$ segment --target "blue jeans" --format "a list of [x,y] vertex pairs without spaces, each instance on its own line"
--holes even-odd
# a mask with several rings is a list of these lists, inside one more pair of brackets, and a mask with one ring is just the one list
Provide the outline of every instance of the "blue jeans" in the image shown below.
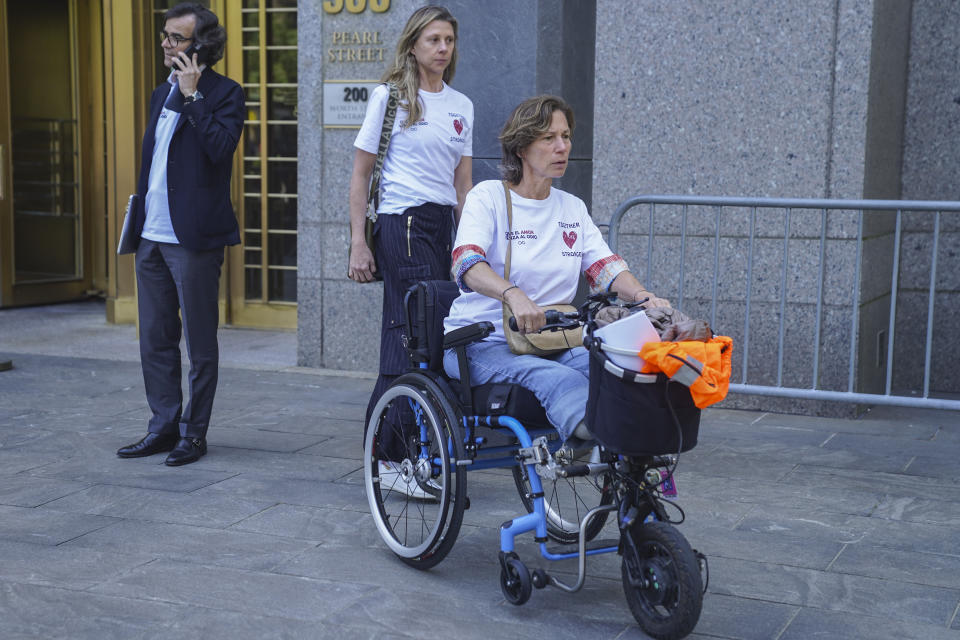
[[[501,382],[518,384],[532,391],[546,410],[547,418],[557,430],[563,440],[567,439],[584,418],[589,390],[589,353],[584,347],[578,347],[547,357],[513,354],[505,342],[484,341],[466,346],[466,351],[472,385],[478,385],[493,382]],[[459,380],[459,368],[455,350],[447,350],[444,356],[444,369],[449,376]]]

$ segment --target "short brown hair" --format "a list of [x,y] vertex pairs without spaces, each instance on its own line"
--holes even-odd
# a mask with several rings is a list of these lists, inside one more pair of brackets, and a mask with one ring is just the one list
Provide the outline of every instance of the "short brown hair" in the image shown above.
[[575,127],[573,109],[562,98],[551,95],[540,95],[526,100],[517,106],[507,120],[499,136],[502,148],[502,155],[500,170],[503,178],[512,184],[518,184],[523,176],[523,165],[519,154],[527,147],[549,130],[554,112],[560,110],[566,117],[571,133]]

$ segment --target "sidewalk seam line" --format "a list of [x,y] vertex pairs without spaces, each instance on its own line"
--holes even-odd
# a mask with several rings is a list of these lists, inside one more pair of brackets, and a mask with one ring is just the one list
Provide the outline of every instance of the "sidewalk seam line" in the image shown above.
[[955,620],[957,620],[958,613],[960,613],[960,601],[958,601],[958,604],[954,611],[953,615],[946,625],[948,629],[952,629],[953,624]]
[[773,640],[779,640],[787,630],[792,623],[794,619],[798,616],[800,612],[804,607],[800,604],[781,629],[774,638]]
[[842,545],[840,549],[833,558],[828,564],[824,571],[825,572],[830,572],[831,568],[836,561],[843,552],[849,545],[849,543],[841,543]]

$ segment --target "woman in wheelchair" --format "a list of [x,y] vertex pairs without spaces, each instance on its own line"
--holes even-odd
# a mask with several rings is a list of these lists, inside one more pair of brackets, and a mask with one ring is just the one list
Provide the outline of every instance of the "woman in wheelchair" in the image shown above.
[[[647,291],[602,239],[582,200],[551,186],[567,169],[574,118],[570,105],[555,96],[538,96],[518,105],[501,131],[503,180],[481,182],[466,196],[452,257],[456,285],[448,281],[419,282],[407,293],[404,344],[414,366],[389,386],[377,403],[368,426],[364,450],[364,485],[373,520],[384,543],[406,564],[426,570],[440,562],[452,548],[469,505],[467,472],[509,467],[526,513],[503,522],[499,528],[500,588],[507,601],[518,606],[528,601],[533,590],[553,586],[572,593],[584,585],[587,556],[608,553],[621,554],[621,580],[629,608],[644,631],[658,640],[675,640],[691,633],[700,615],[706,563],[673,526],[683,520],[682,508],[666,500],[681,443],[692,446],[697,438],[682,438],[687,414],[663,375],[647,375],[599,365],[602,339],[593,337],[594,312],[609,304],[612,292],[626,306],[666,307],[670,304]],[[582,272],[594,293],[576,315],[574,337],[585,322],[592,351],[565,339],[557,350],[529,356],[514,335],[505,334],[504,318],[528,339],[548,324],[544,306],[573,301]],[[577,581],[571,585],[540,567],[529,569],[515,548],[516,537],[532,533],[544,560],[577,562]],[[612,448],[607,437],[612,415],[626,417],[625,430],[639,447]],[[604,403],[604,419],[598,419],[602,391],[621,391],[620,385],[629,385],[628,405],[618,400]],[[389,419],[392,410],[410,414],[400,429]],[[651,436],[664,428],[673,437],[665,446]],[[587,419],[604,445],[580,442],[591,440]],[[398,441],[404,446],[399,464],[390,444]],[[385,473],[382,461],[387,460],[399,474]],[[433,499],[427,500],[407,489],[414,486]],[[654,402],[632,402],[635,393]],[[443,316],[443,344],[438,339]]]
[[[455,242],[452,271],[461,292],[444,323],[445,332],[485,320],[494,324],[496,331],[483,341],[466,346],[472,385],[496,382],[519,384],[533,392],[545,409],[547,417],[565,441],[591,438],[583,420],[588,396],[589,353],[581,345],[546,357],[511,353],[504,333],[502,304],[510,306],[521,334],[537,332],[545,325],[544,305],[573,302],[582,272],[592,292],[614,291],[623,302],[642,302],[644,307],[669,306],[669,302],[648,292],[628,269],[623,259],[611,252],[580,198],[553,187],[551,182],[565,174],[571,149],[575,114],[562,98],[545,95],[526,100],[516,107],[501,131],[503,181],[489,180],[476,185],[466,198]],[[451,378],[460,379],[456,353],[451,349],[444,355],[444,369]],[[512,242],[508,281],[504,276],[508,244]],[[508,223],[508,207],[513,210]]]

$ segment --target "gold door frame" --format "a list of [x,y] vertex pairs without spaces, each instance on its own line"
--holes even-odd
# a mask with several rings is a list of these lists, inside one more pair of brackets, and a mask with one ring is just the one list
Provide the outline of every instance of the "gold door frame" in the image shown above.
[[146,123],[149,96],[153,88],[150,50],[146,47],[155,46],[155,38],[146,35],[152,32],[150,10],[143,3],[126,0],[102,0],[102,30],[104,81],[105,162],[106,206],[108,213],[104,252],[106,265],[107,321],[117,323],[135,323],[137,319],[136,291],[133,257],[129,255],[118,256],[115,252],[127,199],[136,189],[142,138]]
[[7,53],[8,49],[7,30],[6,1],[0,1],[0,307],[12,304],[12,273],[13,265],[11,251],[13,234],[12,209],[12,170],[10,164],[10,139],[11,123],[10,119],[9,80]]

